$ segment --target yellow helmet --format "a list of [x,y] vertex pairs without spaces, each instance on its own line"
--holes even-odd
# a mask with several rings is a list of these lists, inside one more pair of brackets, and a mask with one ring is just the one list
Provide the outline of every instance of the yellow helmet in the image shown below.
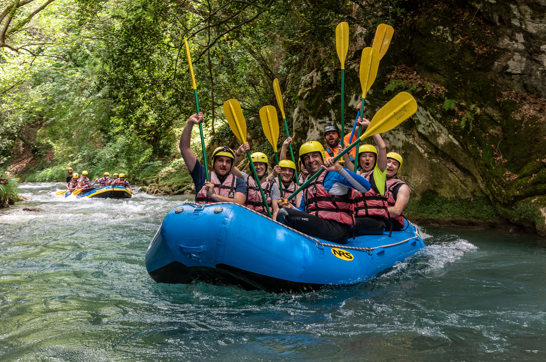
[[279,162],[279,166],[281,167],[293,169],[295,172],[296,168],[295,163],[293,161],[289,160],[282,160]]
[[251,159],[253,163],[263,163],[268,164],[268,159],[267,155],[261,152],[256,152],[251,154]]
[[387,158],[390,158],[395,160],[399,162],[399,167],[397,172],[400,172],[401,166],[402,168],[403,160],[403,159],[401,155],[395,152],[390,152],[388,153],[387,154]]
[[79,177],[78,173],[75,172],[75,174],[74,172],[72,177],[77,179]]
[[87,171],[83,171],[82,174],[84,176],[88,175],[88,172]]
[[228,147],[222,146],[224,147],[217,147],[214,151],[212,155],[213,164],[214,162],[215,157],[220,156],[222,156],[230,158],[233,160],[235,159],[235,155],[233,151]]
[[370,144],[367,144],[360,146],[358,151],[360,155],[361,154],[367,152],[374,153],[377,157],[378,152],[375,146],[374,146]]
[[124,173],[120,173],[119,176],[119,178],[125,178],[125,174]]
[[74,170],[70,167],[68,167],[67,170],[69,172],[73,171]]
[[104,172],[104,174],[102,175],[106,176],[110,176],[109,172]]
[[320,152],[321,155],[324,162],[325,158],[325,153],[323,145],[320,142],[316,141],[308,141],[301,145],[301,146],[299,150],[299,158],[300,158],[306,154],[314,152]]
[[113,176],[113,177],[117,177],[120,175],[118,173],[114,173]]

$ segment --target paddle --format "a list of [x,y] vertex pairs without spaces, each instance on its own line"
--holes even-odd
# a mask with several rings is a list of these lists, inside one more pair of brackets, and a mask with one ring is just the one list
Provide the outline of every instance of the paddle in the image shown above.
[[[374,116],[366,130],[365,133],[334,157],[334,161],[336,161],[342,157],[354,147],[362,140],[375,134],[383,133],[392,129],[415,113],[417,109],[417,104],[414,98],[407,92],[401,92],[392,99],[379,110]],[[321,168],[294,192],[288,197],[288,201],[292,199],[303,189],[308,186],[310,182],[317,178],[325,169]]]
[[[379,55],[380,61],[386,53],[389,47],[394,31],[393,27],[389,25],[385,24],[381,24],[377,27],[372,46],[372,47],[378,51]],[[359,115],[358,113],[351,133],[350,140],[351,140],[355,131]]]
[[67,190],[66,189],[64,190],[60,190],[56,192],[56,195],[63,195],[65,194]]
[[338,24],[336,28],[336,48],[337,54],[341,64],[341,144],[344,148],[344,97],[345,75],[345,64],[346,56],[348,51],[349,39],[349,27],[347,22],[343,22]]
[[[275,78],[273,82],[273,85],[274,91],[279,109],[280,109],[284,124],[286,136],[290,138],[289,130],[287,124],[286,118],[283,105],[282,94],[280,88],[279,82],[277,78]],[[293,151],[292,144],[293,143],[289,143],[289,148],[291,156],[293,162],[296,164]],[[295,172],[296,180],[297,185],[299,182],[299,178],[298,173],[296,168]]]
[[[199,103],[196,84],[191,58],[191,56],[188,43],[186,37],[184,40],[189,67],[192,83],[192,87],[194,92],[195,100],[196,113],[199,114],[200,112]],[[208,170],[205,145],[204,138],[202,123],[199,123],[199,128],[202,150],[203,157],[203,161],[205,172],[206,180],[210,182],[210,176]]]
[[[275,164],[278,165],[279,164],[278,153],[278,144],[279,130],[278,117],[276,109],[272,105],[268,105],[261,108],[259,112],[263,130],[266,137],[273,149],[275,154]],[[282,196],[282,182],[281,177],[282,176],[278,175],[280,193]]]
[[[239,141],[243,144],[247,142],[247,130],[245,118],[244,118],[240,104],[236,99],[231,99],[223,103],[223,110],[225,114],[228,121],[229,126],[233,133]],[[250,153],[248,150],[246,153],[256,182],[259,188],[264,204],[270,218],[272,216],[269,207],[268,207],[266,198],[262,188],[253,163],[251,157]]]
[[[362,52],[359,74],[362,92],[361,111],[364,115],[365,98],[367,93],[376,79],[379,62],[379,55],[377,50],[371,47],[366,47]],[[355,156],[355,161],[354,172],[357,172],[359,154],[358,147],[359,141],[361,134],[362,127],[359,125],[358,133],[357,146]]]
[[372,47],[378,51],[379,55],[380,61],[386,53],[389,47],[394,31],[393,27],[389,25],[385,24],[381,24],[377,27],[372,46]]
[[72,195],[76,196],[84,189],[82,188],[78,188],[72,191]]

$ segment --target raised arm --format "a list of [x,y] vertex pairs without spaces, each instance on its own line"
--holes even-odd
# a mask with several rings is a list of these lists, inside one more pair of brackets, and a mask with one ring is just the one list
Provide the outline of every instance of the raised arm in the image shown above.
[[180,140],[179,148],[182,156],[190,173],[192,172],[195,166],[197,159],[194,153],[190,148],[191,144],[191,133],[194,125],[201,123],[203,120],[203,114],[202,112],[198,114],[194,114],[189,117],[185,127],[184,128]]
[[292,141],[292,137],[288,137],[283,143],[280,151],[279,160],[283,160],[288,159],[287,154],[289,145]]

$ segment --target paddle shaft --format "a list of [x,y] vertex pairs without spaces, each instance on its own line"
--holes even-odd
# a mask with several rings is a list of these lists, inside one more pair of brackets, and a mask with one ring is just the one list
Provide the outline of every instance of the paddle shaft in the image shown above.
[[[359,146],[362,128],[363,127],[359,125],[358,132],[357,141],[356,139],[357,145],[355,156],[354,171],[356,173],[358,169],[359,159]],[[365,98],[362,98],[361,105],[361,109],[363,112],[362,114],[364,114],[364,108],[365,102]]]
[[269,216],[269,217],[273,217],[272,216],[271,212],[267,204],[267,201],[261,185],[260,179],[259,179],[253,163],[251,158],[250,151],[246,152],[249,161],[250,163],[251,169],[253,173],[255,181],[257,184],[261,194],[263,202]]
[[[283,190],[282,192],[282,181],[280,173],[278,176],[279,184],[280,195],[282,199]],[[276,165],[279,165],[278,152],[275,152],[275,157]]]
[[[299,180],[298,172],[297,169],[297,165],[295,161],[292,145],[291,141],[289,144],[289,148],[292,160],[296,166],[295,174],[296,178],[296,184],[298,184]],[[285,127],[285,132],[288,138],[289,137],[290,137],[287,123],[286,118],[283,118],[283,122]]]
[[345,124],[344,119],[344,97],[345,77],[345,69],[342,68],[341,71],[341,146],[344,147]]

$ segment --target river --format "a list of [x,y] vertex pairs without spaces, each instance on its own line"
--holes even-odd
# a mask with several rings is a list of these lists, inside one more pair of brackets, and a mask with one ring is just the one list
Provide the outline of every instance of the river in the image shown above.
[[366,284],[299,294],[272,294],[261,291],[245,291],[234,287],[203,284],[177,285],[157,284],[147,274],[144,263],[146,249],[166,213],[182,201],[183,197],[159,197],[137,192],[132,199],[112,200],[63,198],[55,195],[61,183],[22,183],[19,192],[28,199],[0,212],[0,360],[257,360],[284,359],[319,360],[546,360],[546,249],[544,240],[534,235],[514,234],[491,230],[444,228],[424,228],[427,247],[410,262],[402,263]]

